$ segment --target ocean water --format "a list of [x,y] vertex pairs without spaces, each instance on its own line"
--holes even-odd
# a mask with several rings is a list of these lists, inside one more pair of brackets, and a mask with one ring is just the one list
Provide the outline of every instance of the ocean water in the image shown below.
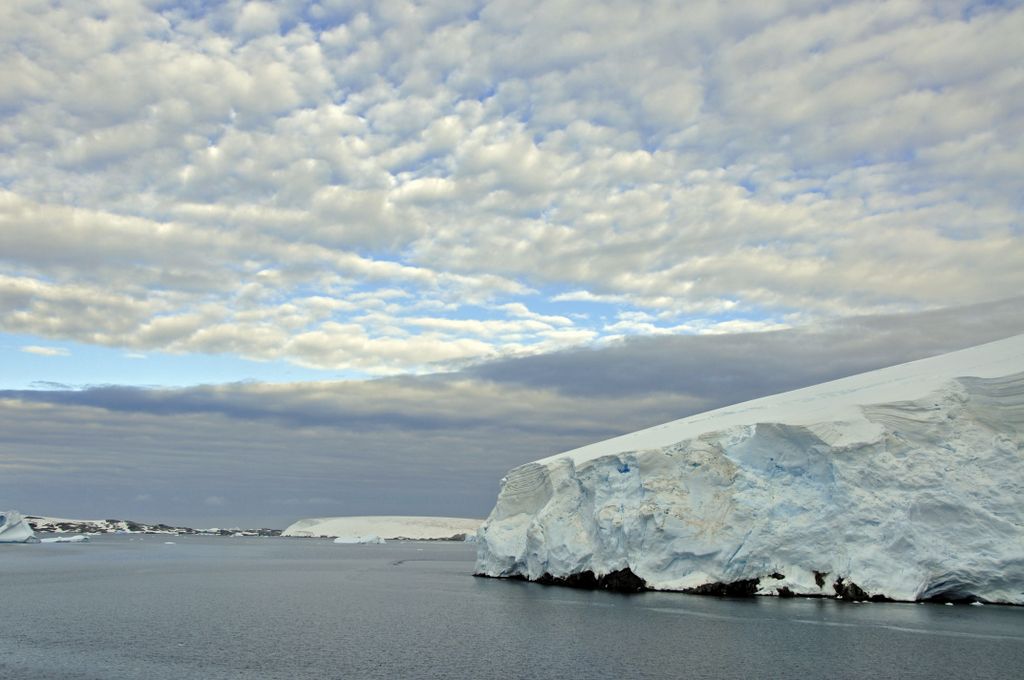
[[653,592],[629,596],[472,577],[474,546],[423,542],[350,547],[312,539],[105,536],[86,544],[0,546],[0,678],[90,680],[143,679],[340,678],[568,679],[575,678],[793,678],[1020,678],[1024,667],[1024,608],[893,604],[854,604],[825,600],[732,600]]

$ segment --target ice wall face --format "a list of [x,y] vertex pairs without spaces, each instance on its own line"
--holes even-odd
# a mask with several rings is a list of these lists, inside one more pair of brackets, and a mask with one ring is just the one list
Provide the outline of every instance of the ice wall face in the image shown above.
[[[503,481],[497,504],[478,534],[477,572],[492,576],[520,576],[540,581],[601,583],[604,575],[627,575],[648,588],[710,592],[844,596],[855,599],[877,596],[901,600],[972,598],[1024,605],[1024,342],[1023,336],[978,348],[858,376],[685,419],[611,442],[647,442],[649,447],[630,450],[608,441],[515,468]],[[948,377],[967,368],[984,377]],[[670,444],[674,432],[686,435]]]
[[32,529],[22,515],[15,511],[8,511],[4,512],[0,512],[0,543],[21,543],[38,542]]

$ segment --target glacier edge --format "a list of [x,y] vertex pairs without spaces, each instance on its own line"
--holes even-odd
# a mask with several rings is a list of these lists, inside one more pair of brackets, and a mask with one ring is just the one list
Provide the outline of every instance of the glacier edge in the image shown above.
[[[628,570],[652,590],[729,593],[729,584],[742,584],[737,592],[771,595],[842,596],[852,599],[962,600],[1024,604],[1024,535],[1022,437],[1024,430],[1024,335],[994,343],[760,400],[756,408],[740,405],[660,426],[655,447],[614,450],[631,441],[653,440],[645,431],[520,466],[506,475],[494,509],[478,532],[477,574],[561,583],[589,574],[587,583]],[[670,444],[669,428],[684,435]],[[809,410],[785,406],[814,403]],[[965,364],[975,377],[963,377]]]

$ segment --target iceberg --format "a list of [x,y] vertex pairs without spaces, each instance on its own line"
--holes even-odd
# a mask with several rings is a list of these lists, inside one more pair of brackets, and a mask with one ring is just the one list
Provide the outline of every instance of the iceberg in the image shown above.
[[418,516],[350,516],[344,517],[311,518],[298,520],[285,529],[281,536],[357,539],[361,537],[374,537],[383,540],[442,540],[463,541],[468,536],[475,534],[483,521],[478,519]]
[[477,575],[627,591],[650,589],[706,594],[837,597],[852,600],[1024,602],[1024,335],[939,356],[903,364],[707,412],[548,457],[513,469],[502,480],[496,505],[478,532]]
[[0,543],[35,543],[39,542],[35,535],[33,530],[23,515],[15,511],[7,511],[5,512],[0,512]]

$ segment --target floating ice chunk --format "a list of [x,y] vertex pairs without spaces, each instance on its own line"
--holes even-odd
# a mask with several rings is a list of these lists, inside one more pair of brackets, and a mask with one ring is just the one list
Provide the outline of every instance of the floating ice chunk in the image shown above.
[[8,511],[4,512],[0,512],[0,543],[35,543],[39,542],[34,533],[31,527],[25,519],[23,515],[16,511]]
[[334,544],[383,544],[387,541],[379,536],[375,535],[366,535],[362,536],[340,536],[334,539]]
[[40,539],[41,543],[73,543],[88,542],[89,540],[88,536],[82,535],[77,535],[73,536],[65,536],[44,538]]

